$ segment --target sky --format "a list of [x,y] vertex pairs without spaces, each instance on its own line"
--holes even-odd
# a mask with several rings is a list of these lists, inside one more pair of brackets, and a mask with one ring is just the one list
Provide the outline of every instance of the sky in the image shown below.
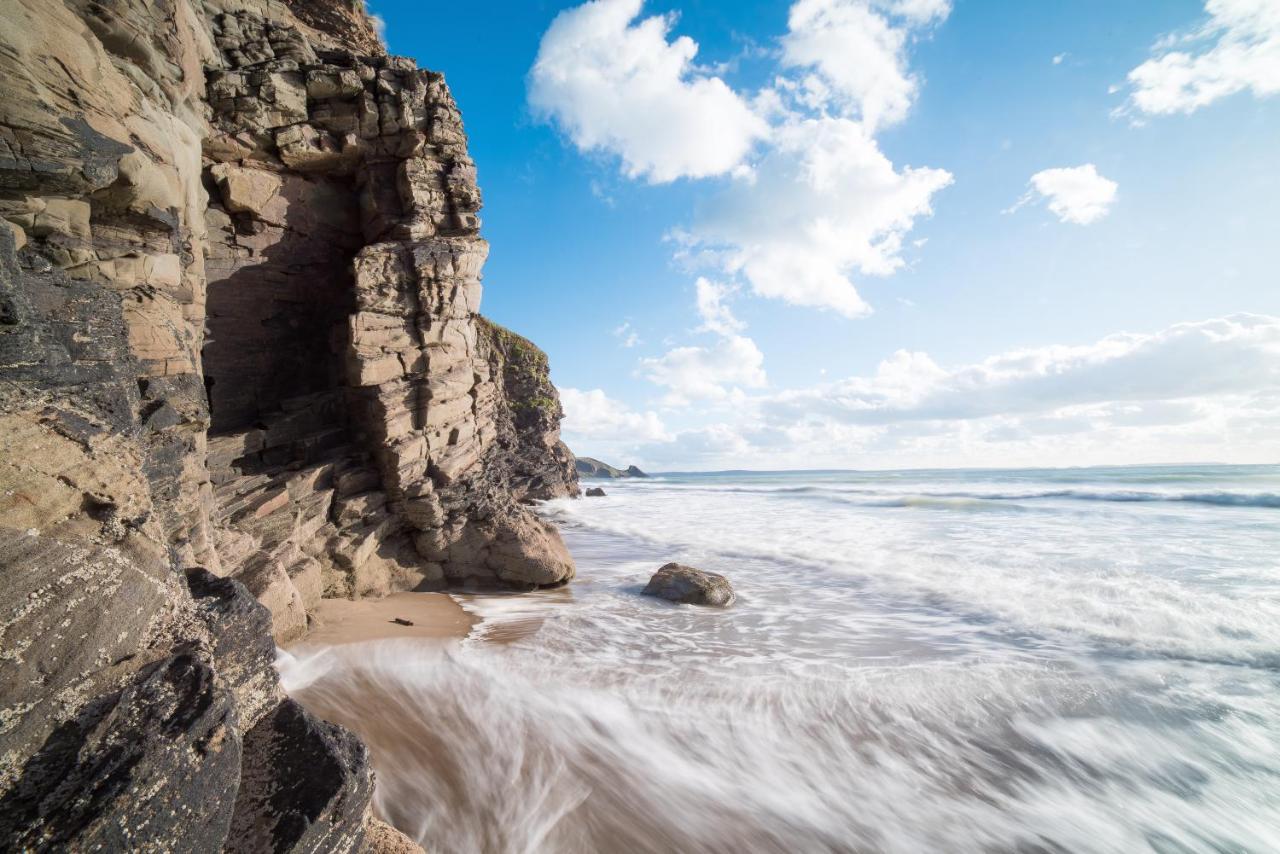
[[462,111],[485,199],[482,234],[491,242],[482,311],[546,349],[566,412],[562,435],[576,453],[659,470],[1103,465],[1190,462],[1280,463],[1280,4],[1274,0],[793,0],[616,0],[423,4],[418,0],[370,0],[391,49],[445,75]]

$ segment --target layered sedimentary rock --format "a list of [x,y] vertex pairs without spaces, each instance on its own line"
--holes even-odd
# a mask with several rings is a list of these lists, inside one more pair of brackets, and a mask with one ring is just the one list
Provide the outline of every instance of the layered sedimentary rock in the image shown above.
[[558,439],[560,408],[540,350],[479,317],[480,273],[488,248],[479,235],[480,197],[458,110],[442,77],[384,52],[361,7],[345,0],[6,0],[0,35],[0,646],[0,841],[16,849],[354,850],[361,845],[371,783],[363,748],[352,735],[313,719],[282,696],[271,668],[274,644],[300,637],[317,600],[463,583],[539,586],[563,583],[574,571],[559,536],[524,504],[577,491],[572,456]]

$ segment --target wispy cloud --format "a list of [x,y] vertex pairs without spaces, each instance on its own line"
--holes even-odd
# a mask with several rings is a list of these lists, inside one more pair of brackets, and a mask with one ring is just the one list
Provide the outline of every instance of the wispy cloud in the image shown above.
[[612,330],[613,336],[619,339],[621,346],[625,348],[633,348],[642,342],[637,332],[633,329],[629,321],[626,321],[621,324]]
[[736,401],[730,418],[647,445],[641,455],[649,461],[685,465],[832,465],[861,466],[986,464],[1136,462],[1179,459],[1230,459],[1259,462],[1280,454],[1280,317],[1237,315],[1176,325],[1151,333],[1116,333],[1089,344],[1009,350],[972,363],[948,366],[921,352],[900,351],[882,361],[875,372],[808,387],[748,395]]
[[702,322],[699,331],[706,331],[724,335],[732,335],[744,329],[744,324],[735,317],[726,301],[735,292],[735,288],[712,281],[704,277],[699,277],[695,282],[697,310]]
[[1181,324],[1150,334],[1120,333],[1083,346],[1053,346],[1009,351],[972,364],[945,369],[924,353],[900,351],[881,363],[874,376],[850,378],[827,386],[779,394],[761,403],[763,412],[785,420],[818,414],[844,423],[879,424],[916,420],[963,420],[1002,415],[1043,414],[1070,406],[1177,400],[1280,388],[1280,318],[1251,315],[1239,315],[1201,322]]

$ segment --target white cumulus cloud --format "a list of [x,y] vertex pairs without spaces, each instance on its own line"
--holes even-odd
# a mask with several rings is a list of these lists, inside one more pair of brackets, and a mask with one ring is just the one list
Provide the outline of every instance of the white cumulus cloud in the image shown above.
[[723,401],[746,389],[763,387],[766,383],[763,354],[750,337],[729,333],[710,346],[685,346],[673,348],[660,357],[641,359],[639,372],[648,380],[669,390],[663,402],[676,407],[696,401]]
[[682,177],[699,178],[723,174],[739,167],[757,139],[767,135],[767,124],[719,77],[701,75],[692,63],[699,46],[686,36],[667,40],[673,21],[669,16],[653,16],[637,21],[643,0],[596,0],[560,13],[543,36],[530,76],[529,99],[534,111],[557,122],[580,150],[605,151],[620,155],[626,175],[662,184]]
[[902,120],[907,115],[920,83],[908,69],[906,46],[912,28],[947,16],[951,5],[937,0],[900,0],[896,2],[873,2],[869,0],[799,0],[790,7],[787,35],[782,40],[784,66],[814,70],[801,84],[811,106],[831,106],[844,115],[860,118],[870,131]]
[[711,259],[724,274],[744,277],[756,294],[803,306],[831,309],[849,318],[871,313],[854,283],[854,274],[884,276],[902,267],[903,240],[919,218],[932,214],[932,195],[951,183],[953,177],[943,169],[894,167],[862,124],[846,118],[823,116],[815,118],[797,118],[774,130],[774,146],[750,180],[738,179],[707,203],[697,221],[677,235],[688,251],[704,262]]
[[921,83],[908,67],[909,49],[916,34],[950,14],[950,0],[798,0],[792,5],[773,82],[750,98],[692,64],[698,46],[686,37],[671,38],[672,16],[640,17],[642,0],[595,0],[559,14],[545,35],[530,77],[530,101],[535,111],[556,121],[580,150],[605,150],[620,155],[627,175],[660,183],[681,177],[731,176],[700,204],[692,221],[671,230],[683,260],[760,296],[859,317],[872,311],[857,290],[856,276],[887,276],[903,266],[901,251],[905,237],[921,218],[932,214],[932,196],[953,180],[944,169],[896,166],[878,146],[876,129],[904,119]]
[[1046,169],[1036,173],[1031,177],[1029,190],[1017,203],[1005,212],[1012,212],[1039,198],[1046,200],[1048,208],[1063,222],[1085,225],[1098,221],[1108,213],[1116,198],[1118,191],[1118,184],[1100,174],[1093,163],[1078,166]]
[[1190,113],[1227,96],[1248,90],[1260,98],[1280,94],[1280,3],[1275,0],[1208,0],[1205,5],[1208,21],[1188,34],[1161,39],[1153,50],[1153,56],[1130,72],[1127,79],[1132,87],[1129,99],[1130,107],[1147,114]]
[[657,413],[650,411],[636,412],[621,402],[608,397],[602,389],[582,390],[571,388],[561,388],[560,395],[565,414],[562,429],[572,445],[579,439],[612,441],[628,443],[669,440],[666,428]]
[[746,325],[735,317],[726,301],[737,290],[732,286],[701,277],[696,280],[696,307],[702,323],[695,331],[714,334],[717,338],[714,344],[674,347],[660,357],[640,359],[639,375],[668,390],[662,401],[667,407],[680,407],[696,402],[718,402],[742,398],[744,390],[764,387],[767,382],[763,355],[752,339],[741,334]]

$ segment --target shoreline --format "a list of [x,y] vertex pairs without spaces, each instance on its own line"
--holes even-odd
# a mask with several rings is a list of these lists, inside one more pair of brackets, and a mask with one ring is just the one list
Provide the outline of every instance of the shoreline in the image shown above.
[[[289,651],[318,646],[340,646],[378,640],[401,639],[458,642],[468,639],[499,646],[515,642],[536,633],[547,616],[545,605],[548,600],[563,602],[572,601],[572,593],[566,589],[533,593],[413,591],[402,591],[382,597],[351,600],[336,598],[324,599],[310,614],[314,621],[305,635],[279,648]],[[397,624],[396,619],[408,620],[412,625]]]
[[[553,503],[545,517],[559,527],[581,573],[572,585],[527,593],[452,591],[391,598],[431,603],[439,616],[458,608],[474,619],[465,641],[378,641],[304,652],[285,672],[290,694],[314,714],[360,734],[375,772],[374,813],[432,850],[770,850],[824,848],[836,841],[913,850],[1017,846],[1026,826],[1065,849],[1141,846],[1146,827],[1166,827],[1177,842],[1197,840],[1193,827],[1245,848],[1264,837],[1236,815],[1267,810],[1252,751],[1277,720],[1266,676],[1274,633],[1264,606],[1240,605],[1220,580],[1233,564],[1199,566],[1199,538],[1247,529],[1257,532],[1240,540],[1242,571],[1266,566],[1274,540],[1257,508],[1181,502],[1153,514],[1135,502],[1004,501],[984,514],[961,502],[905,503],[900,498],[943,492],[1005,492],[980,475],[961,487],[928,479],[810,488],[812,479],[801,475],[773,490],[682,491],[681,485],[618,485],[607,500]],[[672,606],[639,595],[643,579],[664,561],[684,562],[729,576],[741,598],[728,610]],[[1151,765],[1213,767],[1184,797],[1174,796],[1151,776]],[[1119,795],[1059,763],[1103,762],[1125,790]],[[1185,489],[1270,490],[1271,481],[1210,483],[1193,472]],[[1076,804],[1072,822],[1044,813],[1046,799],[1061,795]],[[1144,546],[1133,567],[1095,571],[1131,546]],[[1103,520],[1091,542],[1079,543],[1081,520]],[[1241,637],[1222,636],[1219,613],[1231,618]],[[1033,494],[1058,492],[1047,480],[1022,491]],[[840,489],[857,490],[854,502],[829,501]],[[363,639],[357,626],[339,630],[339,638]],[[378,624],[378,637],[396,637],[396,626]],[[388,607],[342,602],[341,611]]]

